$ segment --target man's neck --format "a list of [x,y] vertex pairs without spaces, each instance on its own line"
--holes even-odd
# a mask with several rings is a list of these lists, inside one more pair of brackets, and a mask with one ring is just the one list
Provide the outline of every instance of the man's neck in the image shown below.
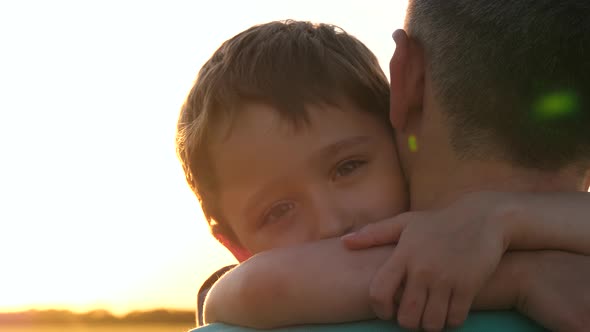
[[[451,124],[449,118],[436,101],[433,89],[428,83],[432,80],[427,78],[425,82],[425,92],[421,109],[408,115],[404,126],[396,130],[396,141],[404,172],[409,182],[411,210],[423,210],[441,208],[454,201],[464,194],[477,191],[532,192],[571,192],[584,190],[584,176],[576,164],[559,171],[550,172],[516,167],[508,161],[499,159],[482,161],[460,159],[451,141]],[[501,147],[487,146],[489,156],[500,153]],[[408,142],[411,135],[420,144],[412,150]],[[481,140],[493,140],[483,133],[481,137],[474,138]],[[487,147],[481,147],[483,152]]]
[[571,192],[584,190],[583,178],[578,170],[573,167],[559,172],[544,172],[537,170],[518,168],[499,162],[458,161],[452,165],[443,166],[439,164],[427,170],[422,170],[414,175],[410,182],[411,202],[411,210],[421,210],[441,208],[454,201],[462,195],[470,192],[481,191],[530,192]]

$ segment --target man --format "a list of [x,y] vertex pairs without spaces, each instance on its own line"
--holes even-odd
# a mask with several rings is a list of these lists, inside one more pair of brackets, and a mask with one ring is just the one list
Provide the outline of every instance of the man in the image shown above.
[[[590,154],[589,108],[590,82],[586,74],[590,68],[589,25],[590,5],[582,1],[504,1],[414,0],[409,3],[406,32],[396,32],[397,47],[391,63],[391,117],[403,166],[409,181],[413,210],[428,210],[444,207],[468,192],[479,191],[537,192],[582,191]],[[589,316],[590,299],[587,281],[590,275],[588,258],[564,253],[510,253],[508,260],[517,265],[532,264],[531,270],[546,279],[537,279],[530,292],[516,303],[518,309],[556,330],[583,330]],[[370,260],[377,255],[388,256],[391,250],[348,253],[332,243],[324,242],[290,252],[284,251],[257,259],[270,266],[267,272],[251,276],[269,276],[254,287],[256,280],[249,283],[251,295],[259,295],[257,310],[264,314],[264,292],[285,288],[275,277],[282,274],[272,262],[305,262],[286,273],[296,281],[287,284],[308,299],[335,283],[329,272],[351,279],[348,285],[367,285],[383,259]],[[357,297],[347,296],[348,302],[335,295],[332,302],[340,305],[341,316],[328,317],[326,321],[344,320],[367,307],[366,299],[360,291]],[[502,290],[501,285],[512,277],[507,263],[498,267],[499,281],[488,290]],[[325,296],[316,302],[304,301],[316,314],[308,322],[319,322],[317,317],[327,318],[320,310],[325,307]],[[364,266],[355,265],[353,270],[340,270],[313,262],[325,262],[328,256],[334,266],[351,266],[341,262],[365,262]],[[318,288],[304,290],[295,287],[306,279],[315,279]],[[404,325],[414,329],[419,320]],[[268,296],[269,302],[278,307],[277,301]],[[305,323],[306,315],[297,317]]]
[[[590,21],[590,4],[577,1],[550,2],[546,1],[442,1],[410,0],[405,31],[397,31],[394,35],[397,47],[391,62],[391,115],[404,171],[409,181],[411,211],[430,210],[446,206],[466,194],[477,190],[521,192],[571,192],[588,190],[588,170],[590,166],[590,81],[584,73],[590,70]],[[387,286],[394,270],[401,270],[400,260],[392,259],[376,278],[373,287],[377,302],[376,309],[390,310],[393,289]],[[416,302],[418,307],[425,301],[424,289],[405,288],[403,301]],[[393,226],[386,223],[365,233],[366,239],[382,238],[372,245],[388,242],[382,233]],[[421,317],[418,313],[407,325],[416,327]],[[403,252],[403,234],[396,251]],[[568,212],[562,219],[573,218]]]

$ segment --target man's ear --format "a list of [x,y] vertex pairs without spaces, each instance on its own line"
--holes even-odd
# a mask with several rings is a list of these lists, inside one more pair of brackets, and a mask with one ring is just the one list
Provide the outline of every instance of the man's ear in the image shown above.
[[424,53],[420,44],[410,38],[404,30],[398,29],[393,34],[393,38],[396,44],[396,48],[394,53],[390,62],[390,121],[395,129],[402,132],[405,130],[409,116],[412,111],[421,110],[424,91],[424,75],[425,71],[424,66]]

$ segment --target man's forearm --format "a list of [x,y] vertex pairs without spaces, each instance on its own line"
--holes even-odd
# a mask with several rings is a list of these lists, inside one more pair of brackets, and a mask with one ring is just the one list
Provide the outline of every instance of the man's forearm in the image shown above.
[[[370,306],[369,287],[374,274],[391,254],[392,246],[387,246],[355,251],[345,249],[339,239],[330,239],[314,243],[271,251],[256,256],[236,268],[221,279],[212,289],[205,306],[205,321],[209,323],[217,321],[257,328],[271,328],[301,324],[346,322],[376,318]],[[490,281],[477,297],[474,309],[504,309],[511,308],[516,298],[518,290],[517,277],[518,269],[510,253],[503,260]]]

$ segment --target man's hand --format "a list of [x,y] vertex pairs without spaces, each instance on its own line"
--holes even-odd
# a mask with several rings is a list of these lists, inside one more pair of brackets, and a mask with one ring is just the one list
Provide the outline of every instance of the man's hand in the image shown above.
[[588,330],[590,326],[590,257],[553,251],[539,251],[535,252],[521,252],[512,254],[517,260],[516,264],[522,272],[523,279],[520,283],[523,288],[518,300],[517,307],[519,311],[552,331],[582,332]]
[[397,242],[397,246],[387,261],[376,273],[370,287],[370,294],[373,310],[380,319],[391,319],[395,311],[394,299],[404,284],[404,288],[397,312],[397,321],[401,326],[412,329],[422,328],[429,331],[439,331],[447,324],[451,326],[459,326],[466,318],[476,295],[496,269],[508,245],[503,224],[497,223],[491,218],[493,209],[502,196],[491,194],[469,194],[443,210],[426,212],[409,212],[384,221],[366,226],[358,232],[344,236],[342,240],[349,249],[359,249]]

